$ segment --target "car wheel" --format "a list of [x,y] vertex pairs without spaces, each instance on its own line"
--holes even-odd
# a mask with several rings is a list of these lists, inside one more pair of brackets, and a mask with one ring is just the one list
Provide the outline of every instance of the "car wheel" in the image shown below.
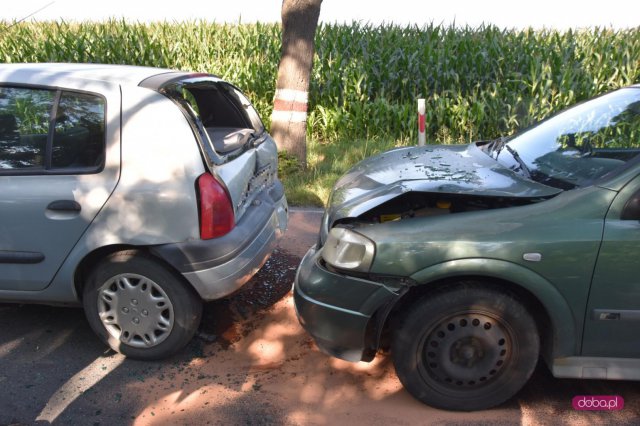
[[151,257],[136,251],[127,251],[112,254],[99,263],[89,277],[83,292],[83,303],[86,315],[91,326],[101,339],[113,349],[129,357],[139,359],[160,359],[173,354],[183,348],[193,336],[200,322],[202,310],[202,302],[192,289],[185,284],[179,277]]
[[397,374],[404,387],[417,399],[429,405],[444,409],[470,411],[489,408],[505,401],[511,397],[527,382],[537,363],[539,352],[539,338],[535,322],[523,305],[514,297],[500,290],[488,287],[478,283],[465,283],[446,291],[426,296],[408,309],[406,314],[399,322],[392,337],[392,355]]

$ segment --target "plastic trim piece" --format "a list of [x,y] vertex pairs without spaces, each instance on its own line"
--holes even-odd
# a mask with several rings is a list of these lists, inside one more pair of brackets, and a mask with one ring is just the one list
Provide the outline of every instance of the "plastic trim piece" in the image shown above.
[[12,251],[0,251],[0,263],[9,264],[37,264],[42,262],[45,258],[44,254],[39,252]]
[[617,380],[640,380],[640,359],[630,358],[587,357],[567,357],[554,359],[552,365],[552,372],[554,377],[561,378],[602,379]]

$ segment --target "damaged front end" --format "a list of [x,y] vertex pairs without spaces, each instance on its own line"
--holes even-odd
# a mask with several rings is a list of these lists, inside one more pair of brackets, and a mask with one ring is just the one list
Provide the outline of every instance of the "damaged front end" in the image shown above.
[[[335,186],[322,222],[318,244],[307,253],[299,268],[294,289],[296,307],[301,323],[324,352],[349,361],[371,360],[379,347],[384,323],[394,305],[416,282],[411,275],[424,268],[441,261],[447,256],[472,256],[485,244],[492,244],[490,237],[480,237],[466,249],[457,243],[454,254],[446,241],[470,239],[468,221],[476,222],[488,219],[477,215],[489,210],[530,205],[553,197],[562,191],[525,178],[495,161],[476,144],[465,146],[412,147],[393,150],[368,159],[358,164],[339,180]],[[485,235],[497,234],[495,227],[490,224],[485,227]],[[465,220],[456,220],[457,213],[474,213]]]
[[320,245],[324,245],[330,229],[337,225],[382,223],[397,220],[525,205],[551,198],[562,191],[528,179],[502,165],[483,152],[480,143],[466,146],[435,146],[402,148],[390,151],[368,159],[355,166],[336,183],[324,217],[320,234]]

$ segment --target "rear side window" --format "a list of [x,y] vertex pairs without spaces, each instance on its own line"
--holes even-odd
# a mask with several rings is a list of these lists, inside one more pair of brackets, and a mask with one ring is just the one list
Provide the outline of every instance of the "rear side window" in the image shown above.
[[89,94],[62,92],[56,112],[55,129],[52,147],[52,169],[71,168],[89,169],[99,167],[103,161],[104,141],[104,99]]
[[100,171],[104,163],[105,117],[105,103],[103,98],[91,94],[30,88],[0,87],[0,174],[75,173],[88,173]]

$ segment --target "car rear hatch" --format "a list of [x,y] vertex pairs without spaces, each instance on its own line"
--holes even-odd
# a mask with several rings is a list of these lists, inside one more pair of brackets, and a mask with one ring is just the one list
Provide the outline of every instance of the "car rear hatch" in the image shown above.
[[[232,202],[236,224],[260,192],[275,185],[277,192],[282,192],[281,185],[277,184],[277,149],[274,141],[266,131],[257,113],[246,97],[236,87],[213,76],[203,74],[167,73],[153,77],[142,82],[141,86],[156,90],[172,99],[180,107],[190,123],[201,149],[203,160],[209,171],[225,188]],[[272,194],[273,198],[279,198],[278,194]]]

